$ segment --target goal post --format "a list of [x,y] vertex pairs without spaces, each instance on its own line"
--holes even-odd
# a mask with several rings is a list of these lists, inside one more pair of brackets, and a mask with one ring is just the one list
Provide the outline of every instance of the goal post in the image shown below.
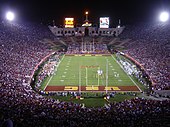
[[106,60],[106,95],[108,91],[107,86],[108,88],[108,60]]
[[79,65],[79,93],[81,96],[81,69]]
[[86,77],[85,75],[86,79],[86,86],[88,86],[88,71],[86,66]]

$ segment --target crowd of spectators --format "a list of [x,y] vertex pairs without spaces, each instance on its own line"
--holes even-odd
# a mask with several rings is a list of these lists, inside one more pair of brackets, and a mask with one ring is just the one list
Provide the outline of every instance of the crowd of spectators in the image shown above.
[[154,23],[150,24],[142,23],[141,24],[135,25],[133,27],[133,25],[126,27],[122,34],[119,37],[122,39],[128,38],[133,40],[131,41],[134,42],[135,40],[135,43],[131,43],[129,42],[125,44],[126,50],[124,50],[124,54],[125,53],[132,57],[142,65],[148,75],[150,76],[153,83],[153,90],[169,90],[170,88],[170,79],[169,74],[170,76],[170,69],[169,71],[170,65],[170,58],[169,60],[170,52],[169,48],[170,44],[170,24],[168,23]]
[[54,75],[60,61],[60,57],[61,53],[56,53],[50,57],[47,62],[46,61],[44,65],[41,65],[44,67],[41,68],[39,73],[38,73],[36,78],[37,78],[36,84],[36,88],[38,88],[42,85],[41,84],[44,80],[45,79],[48,77],[52,76],[53,75]]
[[102,37],[98,36],[100,37],[94,37],[96,38],[90,37],[91,38],[87,37],[82,37],[80,40],[79,37],[70,37],[75,39],[72,39],[72,42],[70,38],[70,41],[65,41],[67,44],[67,48],[68,46],[66,54],[88,54],[86,53],[95,54],[110,54],[109,50],[108,52],[107,44],[103,42],[101,42]]
[[85,54],[89,53],[94,54],[109,54],[109,52],[107,48],[107,45],[105,44],[96,44],[95,42],[95,44],[87,42],[83,43],[82,44],[81,42],[77,44],[75,43],[68,45],[68,48],[66,54],[81,54],[85,53]]
[[10,24],[2,22],[0,24],[0,64],[1,62],[0,71],[0,111],[3,116],[3,122],[8,121],[15,126],[18,127],[24,126],[25,127],[37,126],[52,127],[62,127],[66,126],[73,127],[79,127],[96,126],[101,127],[108,126],[106,127],[117,126],[163,126],[168,125],[168,120],[170,113],[170,101],[167,100],[163,101],[149,100],[138,98],[117,103],[111,103],[109,107],[89,108],[84,107],[80,104],[78,104],[71,102],[66,102],[55,100],[51,98],[47,98],[42,96],[35,92],[27,81],[30,77],[36,65],[46,56],[53,51],[46,45],[40,42],[41,39],[47,37],[54,37],[48,32],[49,30],[44,28],[40,25],[35,25],[29,24],[24,25]]

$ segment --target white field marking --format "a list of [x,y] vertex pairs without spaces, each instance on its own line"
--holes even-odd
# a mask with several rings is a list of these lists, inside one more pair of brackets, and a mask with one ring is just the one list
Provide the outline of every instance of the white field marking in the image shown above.
[[67,68],[64,70],[69,70]]
[[112,68],[114,66],[109,66]]
[[113,72],[116,74],[118,72]]
[[66,74],[68,72],[63,72]]
[[116,69],[111,69],[114,70]]
[[[92,83],[93,84],[86,85],[89,86],[99,86],[98,82],[97,85],[96,85]],[[95,56],[95,62],[97,66],[98,64]],[[98,76],[97,79],[98,81]],[[107,58],[106,56],[105,58]]]
[[141,93],[142,91],[139,87],[134,81],[125,71],[120,63],[112,56],[112,57],[119,65],[126,74],[130,79],[137,87],[140,91]]
[[49,83],[53,77],[54,76],[51,76],[46,85],[44,88],[44,90],[45,90]]
[[121,82],[123,80],[120,79],[117,81]]
[[[46,85],[43,90],[45,90],[48,85],[53,77],[55,75],[52,75],[48,81]],[[55,70],[56,72],[57,70],[57,69],[59,66],[62,60],[63,60],[65,56],[65,54],[59,62]]]
[[65,66],[68,67],[70,66]]
[[62,75],[62,77],[67,77],[64,75]]
[[65,80],[60,80],[62,82]]

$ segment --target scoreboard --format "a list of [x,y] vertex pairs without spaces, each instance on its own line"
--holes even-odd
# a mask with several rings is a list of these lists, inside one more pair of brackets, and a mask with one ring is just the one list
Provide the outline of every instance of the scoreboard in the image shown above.
[[65,18],[65,28],[74,28],[74,18]]
[[109,28],[109,17],[100,17],[100,28]]

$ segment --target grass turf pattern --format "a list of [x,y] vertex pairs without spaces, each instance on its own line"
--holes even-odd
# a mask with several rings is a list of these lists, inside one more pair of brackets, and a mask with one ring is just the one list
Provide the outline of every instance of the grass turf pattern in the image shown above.
[[[46,85],[53,86],[78,86],[80,83],[82,87],[83,86],[106,86],[106,75],[108,75],[108,86],[131,86],[135,85],[130,79],[127,74],[123,71],[119,65],[112,56],[64,56],[56,70],[55,74],[50,78],[46,84]],[[102,70],[102,75],[98,75],[97,71],[99,70]],[[107,69],[108,71],[106,72]],[[108,69],[107,68],[108,65]]]

